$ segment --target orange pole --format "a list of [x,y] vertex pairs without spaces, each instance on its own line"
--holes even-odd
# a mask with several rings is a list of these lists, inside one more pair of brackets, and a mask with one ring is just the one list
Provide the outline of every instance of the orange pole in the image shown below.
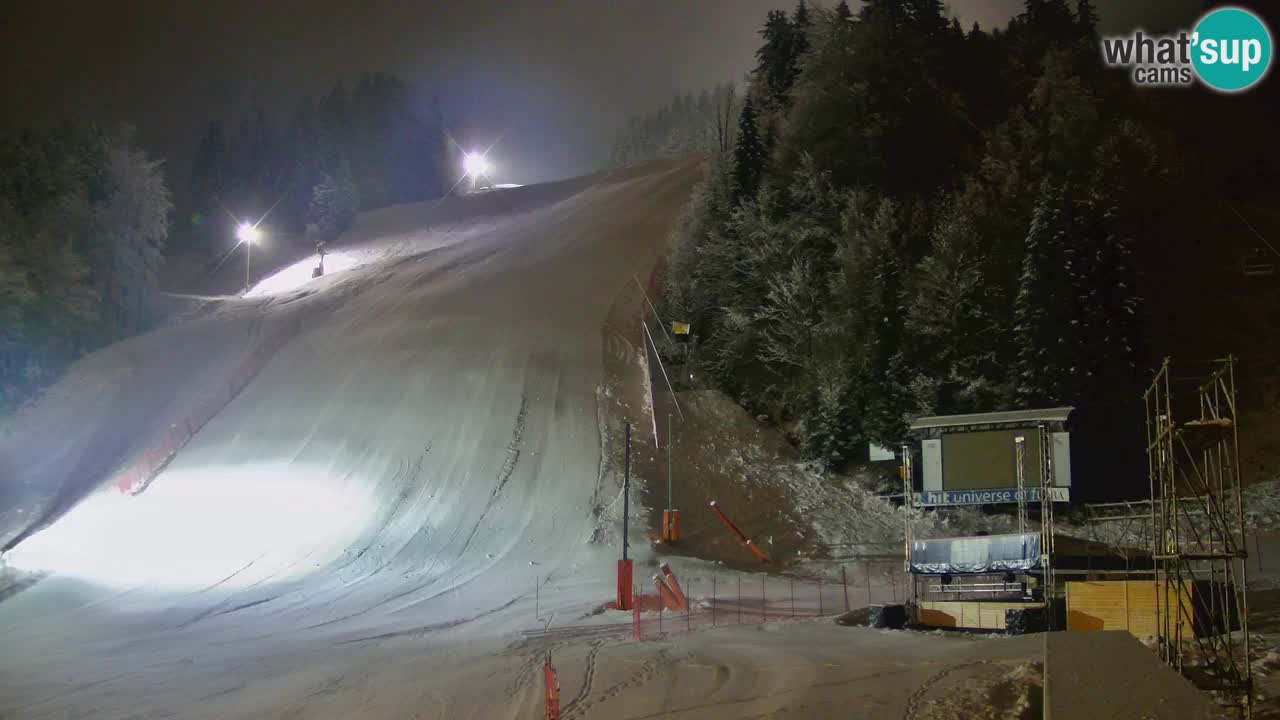
[[660,564],[660,569],[677,603],[675,610],[688,610],[688,605],[687,599],[674,575],[671,571],[667,563]]
[[664,581],[662,576],[655,574],[653,577],[656,589],[659,595],[662,607],[672,610],[680,609],[676,597]]
[[550,653],[548,653],[544,665],[545,699],[545,720],[559,720],[560,716],[559,701],[559,685],[555,669],[551,662]]
[[617,571],[616,603],[619,610],[630,610],[633,604],[632,589],[633,561],[629,559],[618,560]]
[[748,537],[731,522],[720,508],[717,502],[714,500],[710,502],[710,506],[731,531],[735,533],[753,553],[764,563],[770,563],[769,559],[756,547]]

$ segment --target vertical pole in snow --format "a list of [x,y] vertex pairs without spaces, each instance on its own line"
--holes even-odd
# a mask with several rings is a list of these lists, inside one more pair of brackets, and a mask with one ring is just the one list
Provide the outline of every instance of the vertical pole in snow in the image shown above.
[[623,500],[624,498],[622,540],[622,558],[618,563],[616,586],[617,599],[616,604],[619,610],[628,610],[633,606],[635,594],[634,590],[635,586],[632,577],[632,562],[628,559],[629,509],[629,476],[630,454],[630,423],[625,423]]
[[713,627],[716,627],[716,616],[717,594],[717,579],[713,570],[712,581],[712,602],[711,607],[712,613]]
[[817,581],[818,593],[819,616],[824,614],[822,591],[822,579],[819,577]]
[[762,574],[761,579],[761,594],[762,602],[761,615],[762,623],[767,621],[767,615],[766,608],[767,604],[766,595],[766,582],[767,576]]
[[623,493],[624,497],[623,530],[622,544],[624,561],[628,559],[628,534],[629,512],[629,475],[630,453],[630,424],[625,422],[624,441],[624,480]]
[[843,590],[844,610],[846,613],[850,611],[850,606],[848,594],[847,579],[846,568],[842,563],[841,568],[841,577]]
[[252,242],[249,241],[246,236],[245,244],[246,246],[246,269],[245,294],[246,296],[250,288],[250,267]]
[[870,576],[870,564],[865,562],[864,563],[864,573],[866,584],[867,605],[870,606],[872,603],[872,598]]
[[535,577],[535,620],[540,620],[540,577]]
[[791,616],[793,620],[795,617],[795,607],[794,584],[794,578],[789,578],[790,600],[791,612]]
[[672,484],[672,455],[671,432],[671,415],[669,411],[667,414],[667,444],[668,466],[668,496],[667,509],[669,514],[673,509]]
[[742,605],[741,575],[738,575],[737,580],[737,623],[741,625]]
[[550,651],[548,652],[544,664],[544,679],[545,713],[546,720],[560,720],[559,695],[559,685],[556,671],[551,661]]

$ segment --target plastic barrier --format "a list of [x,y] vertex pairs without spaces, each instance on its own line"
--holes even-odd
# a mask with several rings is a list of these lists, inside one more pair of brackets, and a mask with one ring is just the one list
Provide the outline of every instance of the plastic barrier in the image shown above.
[[674,594],[664,581],[663,576],[659,574],[655,574],[652,578],[661,604],[660,613],[662,609],[673,610],[677,610],[681,609]]
[[676,603],[674,610],[688,610],[687,600],[676,578],[670,569],[668,564],[664,562],[660,564],[660,569],[668,587],[675,599]]

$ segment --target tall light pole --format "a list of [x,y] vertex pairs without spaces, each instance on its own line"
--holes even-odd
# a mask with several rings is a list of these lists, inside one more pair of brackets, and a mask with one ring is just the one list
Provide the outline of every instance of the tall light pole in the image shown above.
[[241,223],[237,228],[236,233],[238,240],[246,246],[246,276],[244,292],[247,296],[250,286],[251,248],[253,243],[262,236],[256,225],[251,224],[246,221]]
[[470,177],[473,192],[476,188],[478,183],[481,179],[486,177],[490,170],[490,166],[484,154],[480,153],[466,153],[463,159],[463,165],[466,176]]

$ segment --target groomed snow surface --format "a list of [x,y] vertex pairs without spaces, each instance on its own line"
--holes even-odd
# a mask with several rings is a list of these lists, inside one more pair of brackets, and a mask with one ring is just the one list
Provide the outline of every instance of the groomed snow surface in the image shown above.
[[[632,276],[646,277],[701,168],[683,160],[548,185],[513,188],[370,213],[333,246],[325,277],[311,280],[309,259],[262,280],[245,297],[210,301],[181,321],[88,356],[43,398],[0,427],[0,545],[28,535],[5,559],[26,589],[0,592],[0,718],[528,718],[542,714],[542,664],[549,651],[560,669],[564,717],[1026,718],[1036,716],[1041,640],[877,631],[810,622],[724,627],[640,643],[587,630],[590,625],[626,626],[629,614],[600,609],[613,596],[618,534],[602,531],[600,514],[617,505],[617,459],[601,456],[609,418],[604,329],[639,317]],[[101,485],[223,383],[261,339],[298,327],[256,377],[184,447],[144,493],[126,498]],[[631,536],[638,581],[653,572],[647,542],[640,528]],[[637,364],[630,379],[610,378],[624,396],[640,397],[645,377]],[[711,565],[684,557],[676,571],[702,583]]]

